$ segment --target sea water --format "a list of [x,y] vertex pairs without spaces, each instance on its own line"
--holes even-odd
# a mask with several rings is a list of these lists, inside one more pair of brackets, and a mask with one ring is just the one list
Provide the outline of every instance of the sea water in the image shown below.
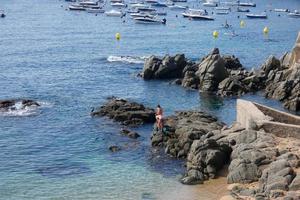
[[[179,11],[168,11],[167,25],[145,25],[135,24],[128,15],[123,19],[66,10],[68,5],[65,1],[51,0],[1,0],[0,9],[4,9],[7,16],[0,19],[0,99],[13,98],[29,98],[42,102],[42,107],[34,112],[30,110],[0,116],[0,199],[170,199],[215,199],[214,191],[200,189],[194,194],[187,192],[191,187],[182,186],[178,181],[184,170],[184,161],[174,159],[153,150],[150,146],[151,124],[134,130],[141,134],[140,139],[134,140],[119,135],[121,126],[105,118],[91,118],[89,114],[91,108],[102,105],[107,97],[114,96],[131,99],[151,107],[161,104],[168,116],[178,110],[196,109],[210,112],[229,124],[235,119],[235,98],[222,98],[206,95],[161,81],[144,81],[136,76],[142,69],[144,59],[153,54],[161,56],[168,54],[184,53],[190,59],[197,60],[206,54],[214,47],[219,47],[222,54],[235,54],[247,69],[258,68],[270,54],[279,56],[292,48],[300,27],[299,19],[289,18],[283,13],[269,12],[274,8],[300,9],[300,3],[296,0],[272,0],[257,1],[257,8],[250,8],[255,14],[268,10],[268,20],[247,20],[243,13],[232,13],[226,16],[216,16],[216,21],[193,21],[183,18]],[[262,94],[246,94],[243,98],[260,102],[279,109],[284,109],[278,101],[264,99]],[[232,31],[221,28],[226,19],[233,26],[236,36],[232,36]],[[112,154],[108,149],[109,145],[119,144],[123,150]],[[192,0],[188,6],[201,9],[201,3]],[[262,31],[265,26],[269,27],[269,36],[264,36]],[[216,40],[211,36],[214,29],[220,33]],[[121,35],[120,41],[115,41],[115,35],[118,31]],[[245,20],[245,27],[240,28],[240,20]],[[210,14],[212,8],[206,8]]]

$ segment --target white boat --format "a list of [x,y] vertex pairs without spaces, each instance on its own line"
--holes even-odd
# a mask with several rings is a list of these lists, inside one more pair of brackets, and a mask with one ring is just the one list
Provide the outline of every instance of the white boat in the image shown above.
[[129,5],[133,8],[143,8],[148,7],[148,6],[142,3],[136,3]]
[[167,3],[162,2],[158,2],[156,3],[152,3],[151,6],[158,7],[167,7],[168,6]]
[[167,6],[172,10],[185,10],[189,7],[185,6],[183,6],[174,4],[174,5]]
[[81,5],[98,5],[98,2],[90,1],[83,1],[78,3]]
[[140,17],[138,18],[134,18],[134,19],[136,23],[149,24],[166,24],[166,20],[164,18],[164,20],[149,18],[145,17],[147,18]]
[[251,18],[266,19],[267,17],[266,13],[257,14],[253,14],[249,13],[251,14],[247,14],[245,15],[249,18]]
[[103,13],[106,11],[103,9],[98,8],[100,9],[91,8],[88,8],[85,10],[89,13]]
[[106,16],[116,17],[120,17],[124,15],[123,14],[121,11],[113,10],[109,10],[111,11],[107,11],[105,12]]
[[229,14],[229,11],[219,10],[215,12],[217,13],[215,14],[221,15],[225,15]]
[[156,9],[149,7],[141,7],[137,8],[138,11],[143,12],[155,12],[156,10]]
[[111,3],[111,6],[114,7],[120,7],[118,8],[126,7],[126,4],[122,3],[117,3],[119,2],[115,3]]
[[250,12],[250,10],[249,9],[245,9],[238,7],[237,8],[237,12]]
[[277,12],[289,12],[289,9],[281,9],[275,8],[274,11]]
[[252,7],[256,7],[256,4],[251,2],[240,2],[239,1],[238,6],[243,6]]
[[222,5],[233,6],[237,6],[238,4],[238,2],[234,1],[236,2],[230,1],[226,1],[228,2],[221,2]]
[[189,17],[195,15],[206,15],[208,14],[204,11],[206,10],[198,9],[188,9],[188,10],[182,13],[183,17]]
[[215,10],[223,10],[230,11],[232,9],[229,7],[216,7]]
[[297,10],[296,10],[293,12],[288,13],[288,16],[294,18],[300,18],[300,12]]
[[202,4],[203,6],[208,7],[217,7],[218,5],[218,3],[212,2],[206,2]]
[[193,20],[214,20],[214,18],[210,16],[206,15],[200,15],[202,14],[198,15],[190,15],[189,18]]
[[157,16],[147,13],[133,13],[129,15],[133,18],[152,18],[152,19],[156,17]]
[[84,11],[87,9],[85,7],[80,5],[74,4],[70,5],[69,6],[69,10],[76,11]]

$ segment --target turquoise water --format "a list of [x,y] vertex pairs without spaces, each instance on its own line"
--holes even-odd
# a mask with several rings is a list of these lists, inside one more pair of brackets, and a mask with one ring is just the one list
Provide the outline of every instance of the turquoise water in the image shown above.
[[[213,47],[218,46],[222,53],[235,54],[247,68],[257,67],[271,54],[278,56],[292,47],[300,27],[299,19],[289,18],[283,14],[279,17],[274,12],[268,12],[269,20],[248,20],[242,15],[239,20],[236,13],[225,16],[218,16],[214,22],[190,21],[181,17],[178,11],[168,11],[167,26],[151,26],[134,24],[127,16],[124,24],[120,18],[110,18],[100,14],[97,16],[83,12],[74,12],[66,11],[67,3],[55,0],[13,0],[7,1],[1,0],[0,8],[6,11],[7,17],[0,20],[0,99],[11,98],[33,98],[43,103],[42,108],[28,116],[24,113],[16,113],[17,116],[0,116],[0,199],[155,199],[166,193],[171,193],[179,187],[178,177],[184,170],[182,161],[175,160],[153,151],[149,145],[150,141],[151,126],[145,126],[136,130],[143,136],[135,141],[119,135],[120,126],[104,118],[92,119],[89,115],[90,108],[104,103],[106,97],[113,95],[131,99],[152,107],[159,103],[163,106],[167,114],[172,114],[175,110],[190,109],[199,109],[211,112],[227,123],[231,123],[235,118],[235,99],[224,99],[208,96],[160,81],[144,81],[135,76],[142,68],[141,60],[133,60],[140,63],[113,62],[117,56],[142,56],[172,54],[183,52],[191,59],[197,59],[203,56]],[[272,0],[255,2],[259,5],[254,10],[258,12],[273,7],[295,9],[300,8],[300,3],[296,0],[282,1]],[[242,97],[253,100],[281,109],[281,103],[265,99],[259,94]],[[233,26],[238,37],[229,36],[221,26],[226,18]],[[110,144],[122,145],[123,150],[114,154],[107,149]],[[263,36],[262,29],[266,26],[270,28],[269,41]],[[216,41],[212,37],[212,30],[219,30],[220,36]],[[121,33],[121,41],[117,42],[114,37],[116,31]],[[244,29],[239,28],[239,22],[242,18],[246,24]],[[190,7],[200,5],[196,2],[190,2]]]

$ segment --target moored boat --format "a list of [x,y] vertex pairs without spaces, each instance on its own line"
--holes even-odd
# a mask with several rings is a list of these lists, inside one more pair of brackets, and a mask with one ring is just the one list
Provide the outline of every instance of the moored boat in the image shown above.
[[187,6],[183,6],[174,4],[174,5],[167,6],[172,10],[184,10],[188,8]]
[[294,18],[300,18],[300,12],[297,10],[296,10],[293,12],[288,13],[288,16]]
[[266,19],[267,17],[266,13],[256,14],[249,13],[251,14],[247,14],[245,15],[249,18],[251,18],[256,19],[254,18],[261,19]]
[[164,19],[162,20],[154,18],[140,17],[136,18],[134,18],[134,19],[136,23],[147,24],[166,24],[166,20]]
[[227,11],[230,11],[232,9],[229,7],[216,7],[215,10],[220,10],[225,11],[223,10]]
[[81,5],[98,5],[98,1],[82,1],[78,3]]
[[191,15],[190,14],[189,19],[196,20],[214,20],[214,18],[212,16],[199,14],[194,14],[196,15]]
[[129,15],[133,18],[152,18],[152,19],[156,17],[156,16],[149,13],[133,13]]
[[229,11],[222,10],[218,10],[217,12],[216,10],[216,14],[221,15],[225,15],[229,14]]
[[274,11],[277,12],[289,12],[289,9],[285,9],[275,8]]
[[129,5],[133,8],[140,8],[149,7],[145,4],[141,3],[136,3]]
[[71,4],[73,5],[69,5],[69,7],[68,7],[70,11],[85,11],[86,9],[84,6],[75,4]]
[[104,9],[96,8],[88,8],[85,10],[89,13],[103,13],[106,11]]
[[149,7],[138,7],[137,10],[141,12],[152,12],[157,11],[153,8]]
[[105,12],[106,16],[116,17],[120,17],[124,15],[123,14],[121,11],[113,10],[109,10],[111,11],[107,11]]
[[167,7],[167,4],[163,2],[158,2],[156,3],[152,3],[151,6],[158,7]]
[[239,1],[238,6],[251,7],[256,7],[256,4],[251,2],[240,2]]
[[203,6],[208,7],[217,7],[218,5],[218,3],[212,2],[206,2],[202,4]]
[[207,15],[207,11],[206,13],[205,10],[199,9],[190,9],[186,10],[186,11],[182,13],[183,17],[189,17],[195,15]]
[[237,7],[237,12],[250,12],[250,10],[249,9],[245,9],[244,7],[244,9],[239,7]]
[[118,3],[111,3],[111,6],[114,7],[119,7],[120,8],[128,6],[126,4],[117,2]]

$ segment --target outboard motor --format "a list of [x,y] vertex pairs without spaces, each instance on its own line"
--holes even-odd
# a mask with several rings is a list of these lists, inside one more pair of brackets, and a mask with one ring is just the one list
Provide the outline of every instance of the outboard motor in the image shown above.
[[4,18],[6,16],[3,12],[0,16],[2,18]]

